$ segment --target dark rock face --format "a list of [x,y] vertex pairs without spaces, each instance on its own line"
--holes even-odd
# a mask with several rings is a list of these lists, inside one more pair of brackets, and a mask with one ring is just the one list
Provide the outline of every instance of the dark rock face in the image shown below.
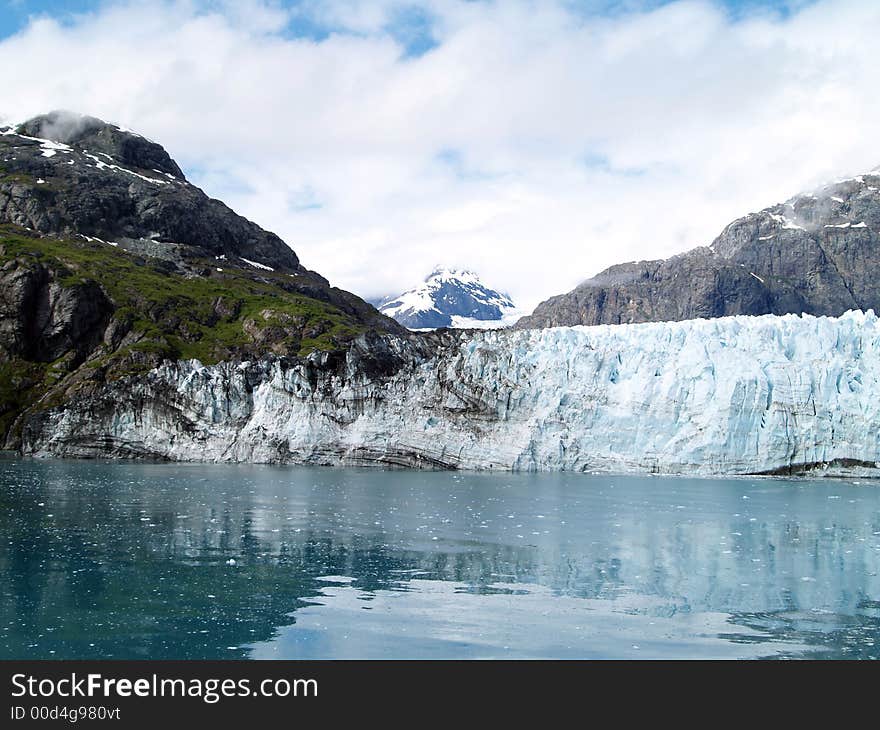
[[681,320],[743,314],[748,315],[802,313],[837,316],[849,309],[880,309],[880,288],[875,284],[880,273],[880,175],[876,172],[826,186],[814,194],[797,196],[788,201],[732,222],[709,247],[700,248],[666,260],[636,262],[613,266],[568,293],[548,299],[515,325],[520,328]]
[[59,283],[55,272],[40,265],[28,266],[12,259],[0,271],[0,360],[18,358],[26,361],[49,363],[69,354],[70,366],[77,366],[99,342],[114,310],[113,304],[95,282],[88,281],[66,286]]
[[250,266],[243,258],[278,270],[304,274],[326,284],[323,278],[302,268],[295,253],[280,238],[254,224],[187,182],[179,167],[160,145],[101,121],[64,112],[52,112],[0,133],[0,223],[9,223],[56,237],[87,236],[118,244],[123,248],[180,263],[192,258],[226,257],[229,266]]

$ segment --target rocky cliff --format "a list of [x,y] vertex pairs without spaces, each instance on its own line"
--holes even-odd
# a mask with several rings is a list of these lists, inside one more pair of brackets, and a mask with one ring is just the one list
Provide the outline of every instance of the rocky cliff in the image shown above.
[[880,173],[876,172],[843,180],[740,219],[728,225],[709,247],[700,248],[666,260],[636,262],[613,266],[570,292],[547,300],[516,324],[520,328],[684,320],[699,317],[800,313],[837,316],[850,309],[880,309],[880,288],[875,284],[880,274]]
[[57,112],[0,131],[0,442],[17,448],[24,419],[45,409],[101,393],[110,383],[135,377],[164,362],[195,357],[207,363],[268,355],[297,358],[313,351],[338,351],[363,332],[407,334],[405,329],[354,295],[330,286],[324,278],[302,267],[295,253],[281,239],[238,215],[188,182],[164,148],[134,133],[96,119]]

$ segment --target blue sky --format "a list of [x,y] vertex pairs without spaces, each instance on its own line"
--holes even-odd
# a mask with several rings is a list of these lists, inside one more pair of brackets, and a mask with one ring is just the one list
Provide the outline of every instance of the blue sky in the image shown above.
[[49,14],[59,18],[69,17],[72,13],[84,12],[94,8],[98,3],[91,0],[68,0],[61,2],[50,0],[3,0],[4,9],[0,17],[0,37],[5,37],[20,30],[27,22],[30,15]]
[[[70,22],[79,14],[96,11],[103,5],[112,4],[114,0],[0,0],[5,6],[0,17],[0,38],[14,34],[27,25],[29,19],[35,16],[48,15],[61,22]],[[387,32],[405,45],[411,55],[418,55],[435,46],[431,33],[431,15],[418,3],[401,2],[399,10],[388,25]],[[568,5],[580,14],[611,15],[638,9],[651,9],[676,1],[674,0],[572,0]],[[278,3],[297,12],[286,32],[293,37],[306,37],[321,40],[331,32],[341,32],[345,29],[315,21],[301,1]],[[736,17],[759,10],[771,9],[786,14],[793,8],[805,5],[810,0],[715,0]],[[216,7],[218,3],[204,2],[205,7]]]
[[878,0],[812,0],[808,2],[604,0],[425,0],[417,4],[386,0],[306,0],[280,9],[269,0],[181,0],[154,2],[0,0],[0,67],[12,68],[0,97],[0,122],[14,122],[53,109],[71,109],[123,125],[161,143],[198,186],[290,243],[305,265],[326,275],[334,284],[369,298],[397,293],[420,281],[438,264],[475,270],[526,309],[617,262],[664,257],[711,242],[728,222],[839,176],[862,173],[880,164],[880,97],[869,92],[880,84],[875,48],[880,32]]

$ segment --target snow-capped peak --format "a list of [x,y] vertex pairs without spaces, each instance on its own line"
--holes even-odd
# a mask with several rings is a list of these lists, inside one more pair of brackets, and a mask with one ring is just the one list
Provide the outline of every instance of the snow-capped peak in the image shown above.
[[426,283],[432,280],[441,281],[449,281],[453,280],[463,282],[472,282],[481,283],[478,274],[469,270],[452,268],[440,266],[435,266],[430,274],[424,280]]
[[517,311],[509,296],[486,286],[475,272],[462,269],[437,266],[422,283],[398,296],[385,299],[379,306],[380,311],[412,329],[422,329],[444,327],[468,327],[505,326],[509,317]]

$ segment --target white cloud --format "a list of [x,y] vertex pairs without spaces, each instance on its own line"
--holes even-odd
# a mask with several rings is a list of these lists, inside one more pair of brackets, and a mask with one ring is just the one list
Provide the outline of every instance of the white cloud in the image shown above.
[[[34,19],[23,32],[0,43],[0,67],[7,68],[0,111],[19,118],[62,106],[117,121],[163,143],[199,185],[290,242],[305,264],[328,276],[333,283],[366,296],[394,292],[424,277],[436,262],[473,268],[528,307],[613,263],[636,258],[658,258],[709,242],[729,220],[839,174],[865,170],[879,163],[876,39],[880,34],[880,6],[870,0],[821,0],[784,16],[767,11],[732,18],[718,4],[685,0],[650,10],[620,12],[608,17],[575,14],[562,2],[430,0],[422,4],[438,46],[421,57],[408,57],[387,29],[400,3],[339,0],[301,5],[293,12],[267,3],[180,3],[113,5],[62,26],[48,17]],[[282,33],[289,20],[307,20],[339,29],[319,42]]]

